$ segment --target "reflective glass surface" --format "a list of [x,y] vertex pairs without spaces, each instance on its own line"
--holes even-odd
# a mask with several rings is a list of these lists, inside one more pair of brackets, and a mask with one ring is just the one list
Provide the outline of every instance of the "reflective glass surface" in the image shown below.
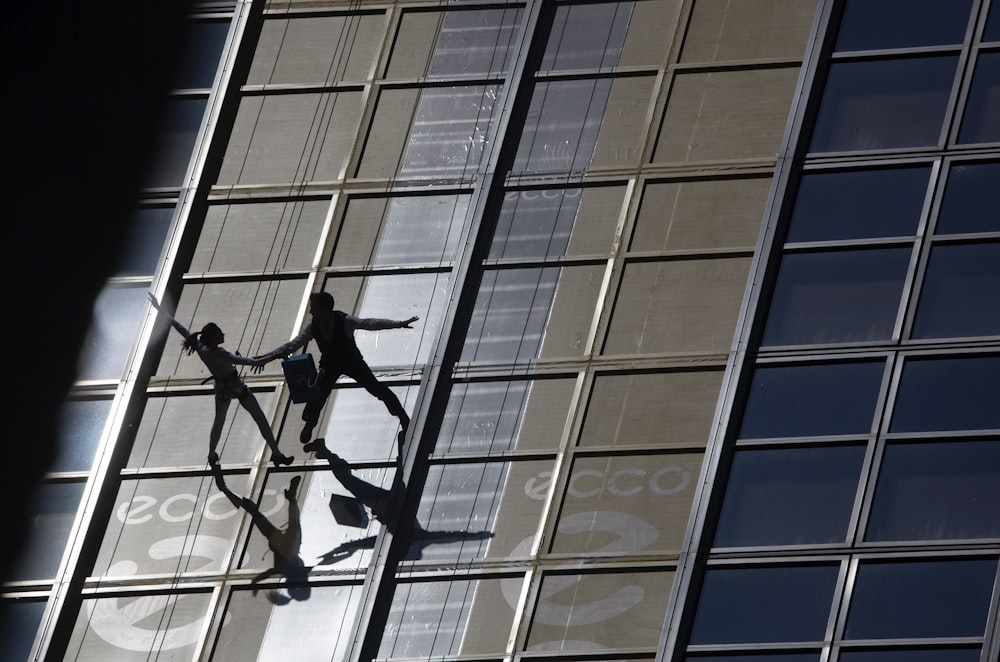
[[289,594],[289,588],[295,591],[296,587],[269,588],[263,591],[235,590],[230,594],[223,623],[211,657],[212,661],[241,662],[248,660],[275,660],[288,659],[311,660],[347,660],[347,648],[351,642],[350,629],[359,605],[361,592],[359,585],[310,586],[307,600],[293,600]]
[[1000,356],[969,357],[930,359],[910,359],[904,366],[890,428],[890,432],[908,432],[987,429],[1000,429],[1000,407],[996,406],[1000,399],[1000,381],[996,378],[1000,371]]
[[947,183],[935,231],[938,234],[950,234],[1000,231],[1000,214],[996,213],[1000,206],[1000,188],[996,184],[1000,179],[1000,162],[966,163],[960,162],[952,165],[948,172]]
[[561,6],[557,8],[549,40],[540,70],[596,69],[613,67],[618,64],[632,14],[633,2],[602,3]]
[[885,449],[865,537],[869,541],[1000,538],[1000,446],[1000,440],[983,441],[953,441],[937,443],[889,443]]
[[593,157],[613,81],[602,79],[539,82],[535,87],[514,165],[513,171],[542,172],[571,172],[587,170]]
[[43,483],[36,488],[32,497],[27,503],[27,540],[21,551],[20,561],[12,568],[7,578],[13,581],[54,578],[57,571],[78,510],[85,486],[83,482],[68,483]]
[[730,472],[714,545],[718,547],[807,544],[841,542],[845,541],[866,449],[862,445],[847,446],[764,449],[741,449],[736,452]]
[[1000,142],[1000,52],[983,52],[978,57],[959,135],[959,142],[963,144]]
[[768,652],[760,653],[746,652],[726,655],[706,654],[689,654],[683,659],[690,662],[818,662],[820,656],[818,652],[808,653]]
[[712,567],[706,570],[690,639],[691,644],[709,644],[823,641],[830,615],[835,584],[839,570],[837,565],[798,566]]
[[519,7],[470,11],[451,11],[445,12],[426,74],[429,78],[463,75],[498,75],[507,70],[512,55],[511,48],[523,15],[523,8]]
[[891,169],[815,172],[806,173],[801,179],[787,237],[787,242],[803,242],[915,235],[922,211],[931,168],[925,166]]
[[147,286],[125,286],[109,284],[99,294],[95,303],[89,332],[81,349],[77,378],[81,380],[112,380],[120,378],[136,335],[147,300]]
[[143,179],[144,186],[151,188],[177,188],[181,186],[189,163],[207,103],[206,98],[174,98],[167,103],[163,113],[162,129],[157,133],[159,142],[154,152],[156,156],[150,160],[150,167]]
[[976,648],[950,648],[910,649],[903,648],[878,650],[841,650],[838,658],[839,662],[980,662],[980,648]]
[[0,602],[0,642],[4,656],[12,660],[24,660],[28,659],[46,605],[46,601],[37,601],[19,600]]
[[990,9],[990,13],[987,21],[983,35],[983,41],[1000,41],[1000,5],[993,4]]
[[850,639],[957,637],[983,637],[997,566],[997,558],[987,559],[949,559],[929,561],[863,561],[859,564],[851,600],[844,637]]
[[63,403],[60,415],[60,429],[57,456],[48,470],[53,472],[70,471],[89,471],[93,464],[95,454],[112,404],[112,400],[68,400]]
[[153,276],[174,212],[174,207],[148,207],[136,209],[129,223],[126,240],[122,250],[116,276]]
[[482,382],[453,384],[442,428],[438,435],[437,451],[443,453],[503,453],[516,449],[555,449],[560,442],[566,422],[574,387],[574,379],[546,379],[540,380]]
[[912,251],[909,246],[892,248],[849,250],[808,253],[787,253],[782,257],[762,342],[766,346],[859,342],[889,339],[893,333],[905,279]]
[[958,58],[950,55],[901,59],[840,62],[831,64],[810,147],[810,152],[831,152],[932,146],[939,143],[944,115],[952,87]]
[[756,438],[829,435],[838,434],[867,434],[870,430],[882,379],[884,364],[880,361],[867,362],[777,366],[762,366],[755,371],[740,434],[741,438]]
[[532,614],[526,649],[530,651],[613,651],[656,646],[666,609],[673,572],[615,572],[572,574],[549,573],[543,577],[535,610]]
[[430,196],[370,197],[354,197],[349,200],[344,217],[337,231],[332,266],[344,266],[430,264],[441,265],[450,263],[454,258],[468,209],[469,195],[434,195]]
[[559,257],[565,255],[578,213],[583,189],[571,189],[547,191],[522,191],[509,193],[505,198],[498,222],[490,252],[490,259],[549,257]]
[[900,48],[954,44],[962,44],[969,23],[972,0],[846,0],[835,50],[849,51]]
[[202,21],[191,23],[187,28],[186,43],[183,57],[175,74],[175,88],[211,88],[214,80],[230,25],[229,21]]
[[[333,391],[329,397],[316,435],[329,441],[330,449],[349,461],[396,460],[398,453],[397,435],[400,429],[398,419],[388,414],[385,405],[362,388],[354,386],[351,380],[343,378],[340,386]],[[290,405],[279,439],[281,447],[290,453],[299,445],[298,436],[302,426],[300,419],[302,405]],[[397,396],[407,411],[414,412],[414,401],[418,393],[418,385],[391,385],[391,389]],[[310,457],[304,453],[304,459]]]
[[1000,242],[974,244],[939,245],[932,248],[911,337],[918,338],[964,337],[1000,335]]

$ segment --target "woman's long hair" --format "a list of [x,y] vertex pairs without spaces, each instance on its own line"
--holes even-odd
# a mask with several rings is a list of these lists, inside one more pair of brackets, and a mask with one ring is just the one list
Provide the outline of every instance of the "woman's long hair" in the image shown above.
[[217,345],[221,342],[223,335],[221,328],[214,323],[210,322],[204,326],[200,332],[192,333],[190,337],[186,338],[182,344],[182,349],[186,354],[190,355],[196,352],[199,344],[212,345]]

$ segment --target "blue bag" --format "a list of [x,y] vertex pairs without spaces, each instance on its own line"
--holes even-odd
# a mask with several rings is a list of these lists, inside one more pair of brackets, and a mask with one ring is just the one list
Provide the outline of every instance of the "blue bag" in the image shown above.
[[317,372],[312,355],[308,353],[302,353],[284,360],[281,364],[290,393],[292,402],[297,404],[320,401],[324,395],[324,390],[321,385],[321,375]]

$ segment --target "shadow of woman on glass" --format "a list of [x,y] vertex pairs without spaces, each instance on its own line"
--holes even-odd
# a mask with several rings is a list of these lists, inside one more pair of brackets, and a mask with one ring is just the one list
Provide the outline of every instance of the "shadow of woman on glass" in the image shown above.
[[[388,490],[371,484],[353,475],[349,463],[325,447],[325,440],[321,438],[302,446],[305,451],[316,453],[317,457],[326,460],[338,481],[354,496],[354,503],[347,497],[331,500],[331,510],[339,523],[361,527],[368,525],[364,507],[370,511],[372,517],[395,533],[391,511],[394,500],[402,495],[404,485],[398,471],[392,487]],[[484,540],[492,537],[492,531],[427,531],[415,520],[411,528],[411,543],[406,560],[416,560],[422,558],[424,548],[430,544],[473,540]],[[374,535],[360,539],[347,541],[321,556],[318,565],[332,564],[347,558],[359,550],[373,548],[376,540]]]
[[211,467],[217,485],[233,505],[246,511],[251,517],[253,524],[267,540],[268,547],[273,555],[273,565],[254,577],[251,582],[256,596],[259,582],[271,576],[283,576],[287,582],[287,596],[275,591],[269,592],[267,596],[270,601],[279,606],[294,601],[302,601],[310,598],[311,590],[308,581],[309,572],[311,568],[306,566],[300,555],[302,538],[301,533],[300,511],[297,494],[301,476],[297,475],[292,478],[288,487],[284,491],[285,498],[288,503],[288,525],[283,528],[278,528],[265,517],[254,502],[245,497],[240,497],[230,490],[225,482],[222,470],[217,464]]

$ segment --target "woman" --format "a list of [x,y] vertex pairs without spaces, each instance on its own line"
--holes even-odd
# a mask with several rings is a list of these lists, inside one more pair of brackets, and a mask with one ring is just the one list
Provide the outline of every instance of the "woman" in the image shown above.
[[[213,467],[219,463],[219,456],[216,450],[231,400],[237,399],[242,407],[251,415],[272,452],[270,460],[276,466],[291,464],[294,458],[281,453],[268,421],[256,398],[237,373],[235,364],[255,366],[263,365],[265,361],[235,355],[220,346],[226,338],[220,327],[211,322],[205,325],[200,332],[193,333],[165,312],[173,326],[185,339],[181,348],[188,354],[197,353],[214,378],[215,418],[210,432],[208,461]],[[163,312],[156,298],[150,293],[149,298],[154,308],[159,312]]]

